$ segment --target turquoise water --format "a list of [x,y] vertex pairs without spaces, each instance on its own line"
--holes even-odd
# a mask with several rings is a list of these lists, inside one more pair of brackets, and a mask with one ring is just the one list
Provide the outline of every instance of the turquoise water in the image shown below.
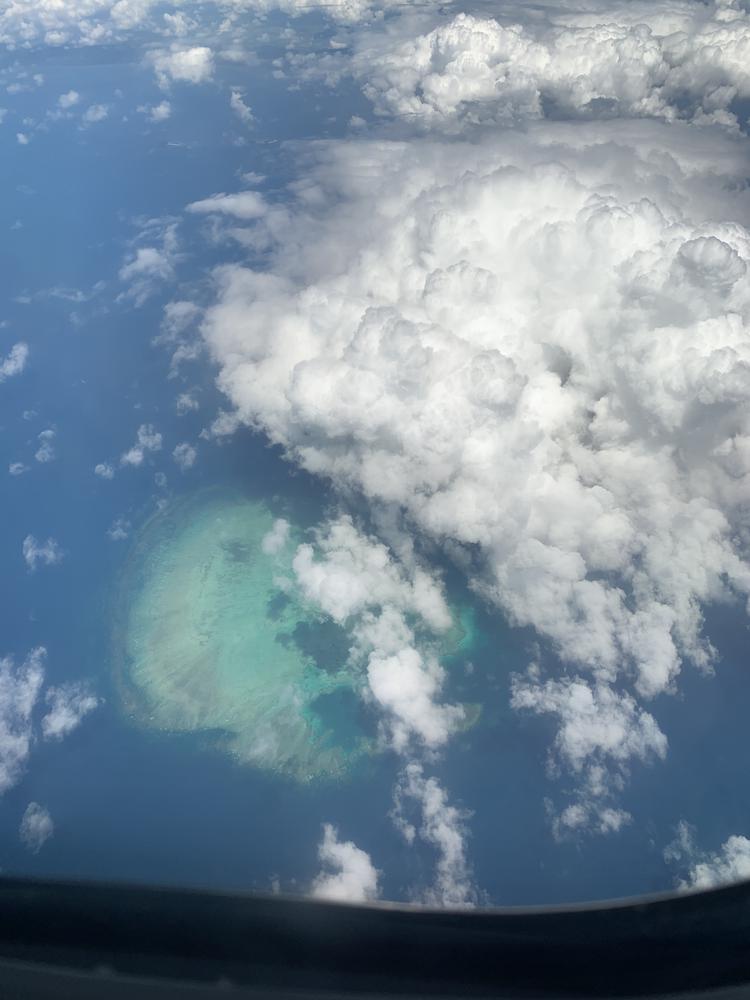
[[[271,553],[263,545],[278,520],[266,502],[210,489],[179,501],[150,520],[140,534],[124,578],[124,674],[134,716],[142,725],[175,733],[214,733],[216,743],[240,762],[291,777],[300,782],[344,776],[355,760],[376,749],[362,695],[366,682],[362,662],[349,655],[353,641],[345,629],[303,601],[294,584],[292,560],[303,533],[290,524],[285,542]],[[447,663],[469,653],[474,639],[474,619],[469,608],[454,611],[454,625],[442,643]],[[479,712],[468,705],[467,721],[475,722]]]

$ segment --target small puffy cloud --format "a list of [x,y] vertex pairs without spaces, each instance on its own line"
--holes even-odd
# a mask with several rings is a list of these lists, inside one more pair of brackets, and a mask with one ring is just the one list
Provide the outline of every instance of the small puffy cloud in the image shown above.
[[27,344],[22,341],[13,345],[9,352],[0,362],[0,384],[9,378],[20,375],[25,368],[29,357],[29,349]]
[[695,889],[708,889],[750,879],[750,839],[740,835],[732,835],[722,845],[718,852],[712,854],[700,850],[696,844],[694,828],[683,820],[677,826],[677,837],[664,851],[665,861],[686,871],[686,876],[678,881],[678,887],[684,890]]
[[52,537],[43,542],[39,541],[32,535],[27,535],[22,544],[22,553],[29,570],[33,572],[40,565],[49,566],[59,564],[65,555],[58,542]]
[[[417,835],[436,850],[438,855],[434,885],[415,892],[415,899],[435,906],[459,908],[473,907],[479,899],[467,858],[466,841],[468,834],[467,822],[469,815],[449,803],[446,793],[434,777],[426,778],[420,763],[410,762],[404,770],[394,791],[394,808],[392,817],[397,827],[409,843],[413,843]],[[417,805],[421,814],[417,826],[407,818],[410,803]]]
[[173,449],[172,456],[174,461],[183,472],[191,468],[195,463],[197,456],[196,448],[187,442],[181,442]]
[[99,705],[99,699],[92,693],[87,685],[82,683],[68,683],[55,687],[50,687],[45,696],[47,710],[41,721],[42,734],[45,740],[59,741],[77,729],[83,719]]
[[118,301],[130,299],[135,302],[136,306],[140,306],[159,289],[160,285],[172,279],[174,275],[175,264],[179,260],[177,226],[174,221],[157,219],[149,222],[140,234],[137,242],[140,244],[120,268],[118,276],[120,280],[130,286],[118,297]]
[[273,527],[264,537],[261,544],[262,550],[266,555],[275,555],[281,551],[287,543],[289,537],[290,527],[289,522],[284,519],[280,518],[275,520]]
[[250,107],[245,102],[241,91],[237,89],[232,89],[230,97],[230,108],[241,121],[247,125],[253,124],[254,116]]
[[54,824],[48,810],[36,802],[30,802],[23,815],[19,830],[19,834],[21,841],[27,849],[33,853],[38,853],[45,842],[51,838],[54,832]]
[[168,87],[172,81],[198,84],[210,81],[213,77],[214,67],[213,53],[210,48],[203,46],[188,48],[175,47],[168,51],[163,50],[153,55],[153,63],[158,82],[161,87]]
[[18,144],[24,146],[30,144],[30,138],[28,134],[21,132],[16,132],[16,139]]
[[42,431],[38,436],[39,446],[35,454],[36,461],[43,464],[49,463],[55,459],[56,455],[54,444],[55,444],[56,434],[54,429],[49,428]]
[[335,901],[363,903],[377,899],[379,894],[378,884],[379,872],[374,866],[369,855],[350,841],[339,841],[336,827],[325,823],[323,837],[318,850],[319,857],[324,868],[314,879],[311,892],[314,897]]
[[98,463],[94,468],[94,474],[103,479],[108,480],[112,480],[115,475],[114,467],[109,463]]
[[124,466],[141,466],[147,453],[160,451],[162,447],[162,436],[152,424],[142,424],[138,429],[135,444],[121,455],[120,464]]
[[94,124],[105,120],[109,114],[109,107],[104,104],[95,104],[87,108],[81,119],[84,124]]
[[80,94],[74,90],[71,90],[66,93],[60,95],[57,102],[58,106],[62,109],[66,110],[71,108],[78,104],[80,100]]
[[183,416],[192,411],[199,409],[199,402],[189,393],[181,393],[177,398],[175,404],[175,408],[178,416]]
[[171,102],[164,100],[158,104],[152,106],[146,105],[142,105],[137,108],[139,112],[147,115],[150,121],[156,123],[165,121],[171,116],[172,110]]
[[20,476],[30,471],[30,467],[22,462],[14,462],[9,464],[8,471],[11,476]]
[[131,525],[127,519],[121,518],[117,518],[107,531],[107,534],[110,539],[114,541],[126,540],[130,533]]

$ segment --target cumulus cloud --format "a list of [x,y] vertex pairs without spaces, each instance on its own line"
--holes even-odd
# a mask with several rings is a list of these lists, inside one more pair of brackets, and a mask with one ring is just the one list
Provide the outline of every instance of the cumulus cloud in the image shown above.
[[750,879],[750,839],[739,835],[730,836],[722,845],[718,852],[713,854],[700,850],[696,844],[694,828],[682,820],[678,825],[676,838],[664,851],[665,860],[672,865],[678,866],[687,872],[684,878],[678,880],[678,887],[684,890],[693,889],[707,889],[744,880]]
[[0,384],[10,378],[22,373],[26,366],[29,355],[29,349],[27,344],[23,342],[19,342],[14,345],[6,356],[0,360]]
[[175,408],[178,416],[183,416],[192,411],[199,409],[199,403],[191,393],[181,393],[177,398],[175,404]]
[[124,466],[141,466],[147,454],[159,451],[162,447],[162,436],[152,424],[141,424],[138,429],[135,444],[120,456],[120,464]]
[[325,869],[316,876],[312,886],[312,896],[324,899],[345,902],[367,902],[378,898],[379,892],[378,886],[379,872],[374,866],[368,854],[350,841],[339,841],[336,827],[325,823],[323,837],[318,850],[319,858]]
[[38,434],[39,447],[35,453],[35,458],[37,462],[44,464],[48,463],[54,460],[56,456],[54,444],[55,445],[56,431],[50,428],[44,430]]
[[251,109],[244,101],[242,92],[237,89],[232,89],[230,97],[230,108],[235,114],[244,124],[249,125],[254,122],[254,116]]
[[109,106],[102,104],[90,105],[82,116],[82,122],[87,125],[98,123],[106,119],[109,114]]
[[45,696],[47,710],[41,721],[42,734],[45,740],[59,741],[76,729],[84,718],[98,706],[99,700],[91,691],[87,685],[82,683],[68,683],[58,686],[49,688]]
[[40,564],[49,566],[57,564],[62,561],[64,554],[58,542],[52,537],[43,542],[39,541],[32,535],[27,535],[23,541],[22,548],[23,557],[30,571],[34,571]]
[[15,785],[23,774],[30,753],[33,738],[32,713],[38,699],[44,680],[44,662],[47,652],[42,646],[31,651],[21,665],[17,666],[11,657],[0,658],[0,796]]
[[182,82],[198,84],[210,81],[213,77],[214,67],[214,62],[212,50],[205,46],[198,46],[190,48],[182,48],[174,45],[171,50],[154,53],[153,60],[154,69],[160,86],[166,88],[173,82]]
[[130,533],[131,525],[127,519],[123,518],[117,518],[107,531],[108,537],[113,541],[119,541],[127,539]]
[[175,446],[172,453],[173,459],[183,473],[191,468],[195,463],[197,456],[196,448],[188,442],[182,442]]
[[746,53],[750,40],[750,18],[738,3],[701,4],[687,1],[667,8],[642,4],[598,6],[595,11],[561,6],[537,18],[511,5],[492,18],[464,12],[422,34],[399,39],[397,24],[387,45],[375,35],[365,35],[349,67],[380,114],[407,116],[427,126],[444,126],[459,118],[474,122],[569,116],[594,118],[642,116],[673,120],[684,117],[736,126],[737,120],[731,108],[736,99],[750,97],[750,81]]
[[[741,189],[747,166],[744,141],[724,132],[677,122],[532,123],[463,140],[343,141],[301,149],[304,175],[287,220],[251,220],[271,249],[268,270],[230,264],[217,272],[218,300],[204,317],[203,334],[221,369],[219,383],[236,408],[223,424],[231,432],[238,420],[262,429],[298,464],[401,518],[406,528],[442,544],[484,597],[496,603],[514,623],[532,626],[590,691],[596,712],[623,698],[620,713],[642,730],[647,721],[631,701],[672,690],[684,660],[709,670],[716,653],[703,631],[702,606],[715,601],[748,598],[745,514],[750,468],[748,325],[750,321],[748,199]],[[568,699],[579,688],[548,688],[540,676],[539,705],[553,692],[561,727],[570,705],[589,711],[587,699]],[[333,613],[345,614],[358,588],[327,590],[323,572],[319,592]],[[316,587],[312,555],[303,551],[298,566]],[[391,650],[381,669],[397,672]]]
[[139,112],[147,115],[150,121],[155,123],[164,121],[171,117],[172,109],[171,104],[168,100],[164,100],[156,105],[142,105],[137,108]]
[[188,211],[195,214],[218,214],[229,215],[244,221],[259,219],[267,213],[267,205],[262,195],[252,191],[244,191],[232,194],[219,193],[186,206]]
[[403,754],[415,747],[434,750],[445,744],[464,720],[463,707],[440,702],[445,674],[432,643],[418,639],[416,628],[438,637],[450,628],[452,621],[440,582],[416,564],[401,563],[382,543],[360,532],[349,517],[343,516],[318,531],[315,545],[300,544],[293,560],[294,575],[305,599],[336,621],[346,625],[355,642],[353,653],[366,665],[367,695],[385,712],[384,736],[392,747]]
[[22,462],[14,462],[9,464],[8,471],[11,476],[20,476],[30,471],[30,467]]
[[74,90],[71,90],[59,96],[57,103],[60,108],[66,110],[71,108],[79,103],[80,99],[80,94]]
[[[395,790],[393,818],[398,828],[409,843],[413,843],[418,835],[438,852],[434,885],[416,892],[415,900],[436,906],[459,908],[473,907],[479,901],[479,894],[473,882],[466,847],[468,815],[450,804],[446,793],[434,777],[426,778],[420,763],[412,762],[406,766]],[[409,805],[416,803],[421,814],[417,826],[408,820]]]
[[94,468],[94,473],[99,477],[106,480],[113,480],[115,473],[113,466],[109,463],[98,463]]
[[26,848],[33,853],[38,853],[45,842],[51,838],[54,832],[54,824],[48,810],[36,802],[30,802],[23,815],[19,830],[20,839]]
[[273,527],[264,537],[261,544],[262,550],[266,555],[274,555],[281,551],[287,543],[289,537],[290,527],[289,522],[284,519],[280,518],[274,521]]

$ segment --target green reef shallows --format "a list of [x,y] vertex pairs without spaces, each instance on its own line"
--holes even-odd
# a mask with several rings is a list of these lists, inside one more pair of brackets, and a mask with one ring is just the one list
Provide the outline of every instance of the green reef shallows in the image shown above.
[[[177,502],[153,517],[142,530],[123,574],[121,614],[122,689],[136,722],[163,731],[210,734],[216,743],[241,762],[272,770],[302,782],[344,776],[354,762],[375,750],[372,727],[359,694],[364,674],[349,659],[350,638],[344,629],[301,601],[293,585],[292,559],[302,535],[292,525],[285,543],[275,552],[264,552],[263,541],[273,529],[276,517],[265,503],[215,491],[206,491]],[[463,614],[459,615],[446,654],[468,646]]]

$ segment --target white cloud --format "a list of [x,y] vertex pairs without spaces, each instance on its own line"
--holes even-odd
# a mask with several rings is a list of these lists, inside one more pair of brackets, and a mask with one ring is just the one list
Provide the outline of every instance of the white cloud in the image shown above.
[[262,550],[266,555],[274,555],[280,552],[284,548],[288,541],[290,528],[289,522],[284,519],[280,518],[275,520],[273,527],[264,537],[261,544]]
[[[416,899],[434,906],[461,908],[473,907],[480,899],[473,881],[467,857],[466,846],[468,814],[449,804],[446,793],[434,777],[425,778],[422,766],[412,761],[406,767],[395,789],[393,819],[408,843],[413,843],[418,834],[438,852],[434,885],[416,893]],[[405,817],[410,799],[418,804],[421,814],[418,828]]]
[[254,121],[254,116],[250,107],[245,102],[241,91],[237,89],[232,89],[230,97],[230,105],[231,109],[244,124],[251,125]]
[[160,451],[162,447],[162,436],[152,424],[142,424],[138,429],[135,444],[121,455],[120,465],[141,466],[147,453]]
[[80,94],[74,90],[71,90],[59,96],[57,103],[60,108],[66,110],[71,108],[79,103],[80,99]]
[[403,754],[415,746],[432,750],[444,745],[464,719],[463,707],[439,702],[445,674],[430,643],[419,642],[410,621],[424,631],[439,636],[450,628],[452,620],[440,583],[415,563],[400,563],[383,544],[359,532],[350,518],[345,516],[330,522],[317,534],[316,545],[300,544],[293,560],[294,575],[305,599],[341,624],[345,623],[355,641],[353,652],[365,664],[369,696],[384,712],[383,734],[392,747]]
[[30,138],[27,133],[17,132],[16,137],[17,143],[24,146],[30,144]]
[[94,474],[106,480],[113,480],[115,473],[113,466],[109,463],[98,463],[94,468]]
[[20,476],[30,471],[30,467],[22,462],[14,462],[9,464],[8,471],[11,476]]
[[44,807],[35,802],[30,802],[23,815],[19,830],[19,836],[25,847],[33,853],[37,853],[47,840],[51,838],[54,832],[54,824],[48,810]]
[[93,124],[98,123],[106,119],[109,114],[109,109],[107,105],[101,104],[94,105],[91,105],[82,116],[82,121],[86,124]]
[[171,102],[164,100],[155,106],[143,105],[139,106],[137,110],[142,113],[147,115],[150,121],[157,123],[167,120],[171,117],[172,109]]
[[219,193],[202,200],[187,205],[187,211],[196,214],[222,214],[229,215],[244,221],[248,221],[262,218],[267,213],[268,207],[263,196],[253,191],[245,191],[232,194]]
[[174,461],[183,472],[192,468],[195,463],[197,456],[197,452],[194,446],[186,442],[181,442],[173,449],[172,456]]
[[181,393],[177,398],[175,404],[175,408],[178,416],[183,416],[192,411],[199,409],[199,404],[195,397],[189,393]]
[[92,693],[87,685],[82,683],[68,683],[49,688],[46,694],[47,711],[41,721],[42,734],[45,740],[59,741],[77,729],[84,717],[94,710],[99,704],[99,699]]
[[677,865],[686,870],[686,877],[678,881],[679,887],[684,890],[693,889],[706,889],[750,879],[750,839],[739,835],[730,836],[714,855],[702,851],[696,846],[694,830],[683,820],[678,826],[676,839],[664,852],[665,858],[669,863]]
[[10,657],[0,658],[0,796],[16,784],[22,775],[29,757],[33,740],[32,715],[44,681],[44,662],[47,651],[42,647],[33,649],[19,667]]
[[153,64],[160,86],[166,88],[172,81],[198,84],[210,81],[213,77],[214,67],[213,53],[210,48],[203,46],[188,48],[182,48],[175,46],[169,51],[162,50],[153,56]]
[[324,868],[313,881],[312,896],[324,899],[345,902],[367,902],[377,899],[379,894],[378,885],[379,872],[374,866],[368,854],[350,841],[339,841],[337,830],[331,824],[325,824],[323,839],[319,846],[318,854]]
[[27,535],[22,544],[22,553],[27,566],[32,572],[40,565],[55,565],[62,561],[64,554],[58,542],[52,537],[43,542],[38,541],[33,535]]
[[107,531],[107,534],[110,539],[114,541],[126,540],[130,533],[131,525],[127,519],[123,518],[117,518]]
[[0,383],[23,372],[26,366],[29,355],[29,349],[27,344],[23,342],[19,342],[13,346],[7,355],[0,362]]
[[44,430],[38,434],[39,447],[35,453],[35,458],[37,462],[44,464],[51,462],[56,458],[54,443],[56,438],[56,431],[50,428]]
[[[468,570],[474,585],[515,623],[534,627],[600,699],[616,680],[633,687],[631,699],[673,690],[683,660],[708,669],[716,654],[702,630],[702,606],[750,591],[743,515],[750,478],[750,420],[748,416],[750,289],[745,277],[750,256],[745,140],[680,122],[530,123],[524,130],[494,130],[472,140],[344,141],[306,147],[304,173],[288,222],[253,220],[271,250],[267,271],[230,264],[217,272],[218,300],[203,320],[204,337],[222,369],[218,382],[237,409],[225,419],[263,428],[299,465],[398,513],[407,528],[437,541]],[[334,591],[342,612],[357,593],[356,585]],[[620,711],[643,721],[626,699]]]

